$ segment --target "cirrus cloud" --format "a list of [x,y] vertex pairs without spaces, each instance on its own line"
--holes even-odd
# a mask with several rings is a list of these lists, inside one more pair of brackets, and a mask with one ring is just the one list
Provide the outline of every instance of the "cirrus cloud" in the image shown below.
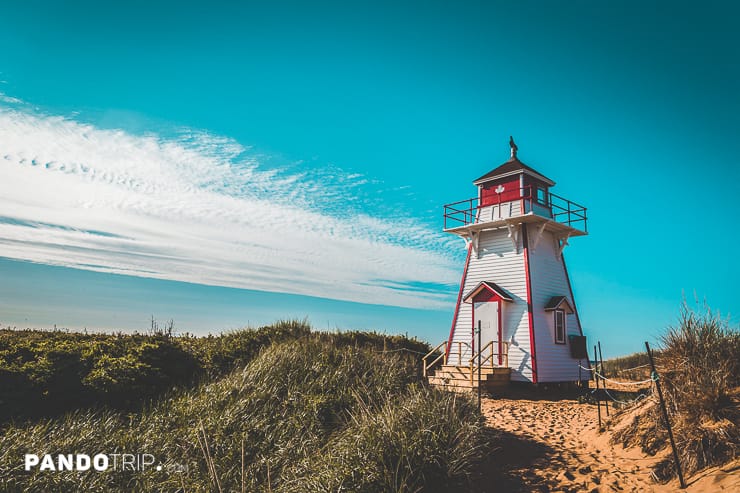
[[363,195],[370,193],[368,178],[327,168],[292,171],[268,167],[236,140],[190,129],[179,129],[171,137],[158,134],[138,135],[118,129],[105,129],[72,118],[43,114],[9,98],[0,110],[0,256],[40,263],[105,272],[276,292],[284,292],[358,302],[430,309],[448,304],[458,274],[451,241],[410,217],[389,214],[373,215],[363,209]]

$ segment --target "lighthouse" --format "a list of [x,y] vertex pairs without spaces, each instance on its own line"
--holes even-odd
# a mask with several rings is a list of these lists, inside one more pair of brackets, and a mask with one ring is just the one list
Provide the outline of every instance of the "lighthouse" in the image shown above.
[[572,238],[587,235],[587,208],[553,193],[554,181],[519,160],[517,146],[510,137],[511,154],[507,161],[472,182],[478,189],[475,197],[444,206],[444,231],[465,239],[467,255],[448,340],[437,347],[444,365],[429,382],[448,383],[456,378],[476,386],[479,365],[489,380],[506,380],[536,383],[576,381],[580,379],[579,360],[586,359],[584,337],[563,253]]

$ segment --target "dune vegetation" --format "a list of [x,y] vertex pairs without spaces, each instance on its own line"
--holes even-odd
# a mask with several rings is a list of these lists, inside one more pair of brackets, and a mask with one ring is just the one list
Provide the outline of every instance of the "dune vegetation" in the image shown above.
[[[679,323],[662,336],[660,352],[656,354],[656,362],[670,420],[672,424],[680,460],[685,474],[691,474],[705,467],[721,464],[738,457],[740,450],[740,331],[729,326],[729,322],[707,308],[698,312],[685,304],[681,312]],[[639,445],[643,451],[652,455],[668,446],[668,435],[658,407],[654,400],[642,407],[641,412],[636,413],[630,424],[617,432],[613,439],[626,445]],[[655,472],[662,480],[674,476],[675,467],[672,456],[668,454],[658,465]]]
[[[56,415],[71,403],[55,396],[54,378],[33,367],[66,369],[67,392],[76,389],[92,405],[55,416],[22,421],[12,417],[4,424],[0,441],[0,489],[4,491],[219,491],[367,491],[469,491],[478,465],[492,449],[477,409],[469,398],[430,389],[420,381],[418,358],[428,345],[412,339],[359,332],[315,333],[303,322],[283,322],[270,327],[202,338],[173,336],[166,333],[128,336],[22,332],[2,335],[2,356],[8,368],[2,377],[33,384],[34,393],[27,402],[53,402]],[[162,469],[95,472],[24,470],[23,454],[102,453],[152,454]]]
[[[306,322],[286,321],[269,326],[201,337],[175,334],[172,322],[162,329],[154,322],[147,334],[89,334],[60,331],[0,330],[0,491],[130,492],[135,491],[224,492],[454,492],[486,490],[501,477],[525,491],[532,460],[560,446],[545,440],[534,447],[528,438],[488,427],[470,397],[431,389],[422,379],[419,360],[431,347],[417,339],[366,332],[315,332]],[[740,450],[739,405],[740,333],[716,314],[683,308],[679,324],[667,331],[655,356],[684,471],[689,476],[705,467],[733,460]],[[675,474],[666,432],[655,399],[650,398],[617,414],[620,425],[613,428],[612,440],[627,446],[637,445],[648,455],[657,455],[656,475],[665,481]],[[111,468],[105,471],[42,471],[39,467],[24,470],[24,454],[80,454],[149,454],[154,462],[149,467]],[[606,363],[605,370],[616,378],[645,377],[644,356],[632,355]],[[522,464],[505,462],[504,440],[514,449],[534,454],[520,457]],[[574,401],[549,407],[579,405]]]

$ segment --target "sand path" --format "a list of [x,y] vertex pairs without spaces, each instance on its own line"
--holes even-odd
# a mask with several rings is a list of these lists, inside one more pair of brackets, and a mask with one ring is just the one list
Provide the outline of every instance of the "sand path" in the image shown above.
[[[647,457],[637,448],[627,449],[608,443],[608,433],[599,433],[596,405],[580,404],[575,400],[538,400],[516,397],[511,398],[483,399],[483,413],[491,427],[501,431],[501,447],[494,460],[507,472],[507,477],[497,479],[492,491],[595,492],[657,492],[679,491],[677,481],[665,485],[655,484],[651,471],[657,457]],[[691,493],[726,491],[740,491],[740,475],[735,469],[728,472],[715,470],[688,480]]]

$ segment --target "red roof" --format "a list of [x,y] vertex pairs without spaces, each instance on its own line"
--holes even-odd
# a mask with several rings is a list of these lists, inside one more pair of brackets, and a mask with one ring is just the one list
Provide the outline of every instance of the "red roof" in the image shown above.
[[533,176],[543,181],[547,182],[550,186],[555,185],[555,182],[535,170],[529,166],[523,163],[516,157],[512,157],[511,159],[472,182],[477,185],[482,182],[491,181],[498,178],[522,172]]
[[513,301],[512,296],[505,290],[493,282],[491,281],[482,281],[466,295],[464,296],[463,301],[468,304],[468,300],[474,297],[483,290],[487,290],[495,294],[505,301]]

